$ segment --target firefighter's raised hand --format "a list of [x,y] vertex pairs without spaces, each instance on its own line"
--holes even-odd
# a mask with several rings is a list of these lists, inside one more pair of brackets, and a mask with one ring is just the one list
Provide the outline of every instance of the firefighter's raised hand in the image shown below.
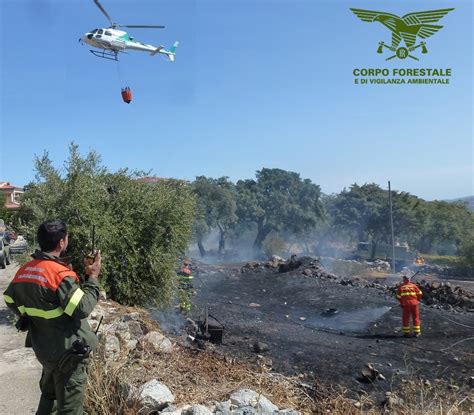
[[85,274],[90,278],[98,278],[101,268],[101,254],[100,250],[96,253],[95,257],[94,262],[90,265],[88,258],[84,258]]

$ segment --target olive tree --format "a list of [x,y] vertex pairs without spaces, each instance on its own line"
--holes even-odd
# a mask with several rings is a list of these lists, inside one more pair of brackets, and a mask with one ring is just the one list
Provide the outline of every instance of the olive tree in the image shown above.
[[171,295],[177,258],[183,254],[189,240],[194,214],[194,197],[188,184],[182,181],[165,179],[157,183],[146,183],[136,180],[145,174],[122,169],[112,173],[101,164],[100,156],[94,150],[82,157],[76,144],[72,143],[69,149],[69,157],[61,168],[55,168],[47,153],[35,158],[35,181],[28,185],[22,199],[22,205],[16,219],[26,234],[34,235],[39,224],[46,219],[59,218],[67,223],[69,230],[69,240],[68,255],[75,270],[81,272],[83,255],[91,248],[91,229],[95,224],[96,236],[96,248],[101,250],[103,259],[101,283],[113,299],[125,304],[137,305],[166,303]]

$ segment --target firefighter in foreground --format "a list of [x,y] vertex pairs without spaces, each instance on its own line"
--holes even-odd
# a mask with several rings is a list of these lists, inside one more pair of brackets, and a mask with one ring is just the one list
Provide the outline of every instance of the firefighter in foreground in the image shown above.
[[413,325],[413,331],[416,337],[420,336],[421,332],[419,312],[419,303],[422,297],[422,293],[418,286],[410,281],[410,280],[406,274],[403,278],[403,283],[397,288],[397,297],[403,310],[402,323],[403,324],[402,329],[403,335],[407,337],[410,336],[411,329],[410,324],[410,316],[412,317]]
[[32,347],[43,369],[40,382],[41,396],[36,415],[61,414],[82,415],[84,395],[87,377],[86,370],[90,354],[98,342],[97,337],[90,327],[86,319],[96,305],[99,295],[99,284],[98,279],[101,266],[100,250],[96,253],[94,261],[84,261],[86,281],[82,281],[79,277],[61,258],[68,246],[68,236],[66,224],[59,220],[51,220],[41,223],[37,233],[37,238],[41,251],[37,250],[33,255],[33,260],[21,266],[4,294],[5,302],[20,318],[17,328],[23,331],[28,330],[25,347]]

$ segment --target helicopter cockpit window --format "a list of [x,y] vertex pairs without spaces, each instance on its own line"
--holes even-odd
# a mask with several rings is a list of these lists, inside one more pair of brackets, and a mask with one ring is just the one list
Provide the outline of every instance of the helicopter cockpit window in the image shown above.
[[105,35],[110,36],[112,36],[112,33],[108,31],[105,31]]
[[99,34],[103,34],[103,30],[101,29],[99,29],[97,33]]
[[95,33],[99,30],[97,29],[95,29],[90,32],[90,33],[94,34]]

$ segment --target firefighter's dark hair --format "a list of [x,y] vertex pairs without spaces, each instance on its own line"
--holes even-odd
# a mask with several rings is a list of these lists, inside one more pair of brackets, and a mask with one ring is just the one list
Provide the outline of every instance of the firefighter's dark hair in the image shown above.
[[50,252],[54,250],[57,246],[60,240],[66,237],[67,233],[67,227],[65,223],[58,219],[53,220],[49,220],[42,223],[39,227],[37,233],[37,238],[41,251],[46,252]]

